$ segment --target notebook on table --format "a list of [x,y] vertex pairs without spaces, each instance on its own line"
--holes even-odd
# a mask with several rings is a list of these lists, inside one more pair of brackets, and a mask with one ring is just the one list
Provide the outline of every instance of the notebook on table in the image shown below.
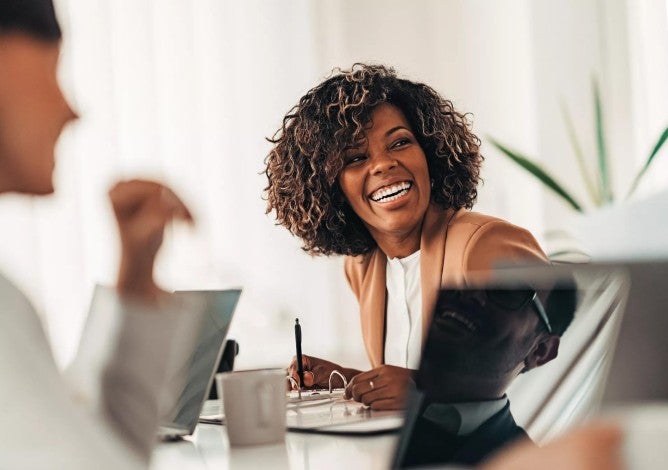
[[335,389],[331,393],[327,390],[302,393],[301,400],[295,392],[290,392],[288,398],[286,421],[288,431],[310,433],[347,435],[371,435],[397,431],[403,424],[403,413],[399,411],[376,411],[358,402],[344,399],[344,389]]
[[[325,390],[302,391],[300,398],[296,391],[286,392],[286,429],[292,432],[346,435],[371,435],[387,433],[399,430],[403,424],[404,419],[402,411],[375,411],[356,401],[344,399],[344,389],[335,389],[331,391]],[[208,400],[200,417],[200,422],[214,424],[225,424],[220,400]]]

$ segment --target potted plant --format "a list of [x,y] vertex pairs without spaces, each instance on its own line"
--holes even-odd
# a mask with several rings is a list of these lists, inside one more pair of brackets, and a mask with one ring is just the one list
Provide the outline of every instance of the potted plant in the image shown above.
[[[608,155],[603,122],[603,115],[599,89],[595,81],[593,87],[595,114],[595,121],[597,160],[596,170],[592,173],[588,166],[577,135],[566,106],[562,104],[562,113],[572,149],[578,164],[580,175],[586,188],[590,206],[599,207],[613,203],[619,199],[618,194],[613,193],[609,172]],[[533,159],[515,150],[493,138],[489,138],[490,143],[498,150],[536,178],[574,210],[581,213],[587,209],[565,186]],[[666,127],[659,137],[641,168],[639,169],[623,199],[628,199],[635,191],[668,137],[668,127]],[[563,255],[571,259],[573,254],[585,254],[577,249],[570,248],[549,254],[551,258],[559,258]]]

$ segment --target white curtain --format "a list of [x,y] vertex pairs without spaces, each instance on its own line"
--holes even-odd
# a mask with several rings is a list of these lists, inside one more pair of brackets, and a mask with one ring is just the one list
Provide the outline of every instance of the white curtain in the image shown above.
[[[628,70],[631,91],[632,113],[628,122],[631,126],[634,138],[633,144],[634,168],[641,167],[662,131],[668,126],[668,41],[668,0],[626,0],[628,15],[630,66]],[[656,193],[668,187],[668,160],[664,151],[656,159],[645,180],[638,190],[640,196]]]
[[[355,300],[345,284],[341,259],[312,258],[300,251],[300,244],[265,214],[263,160],[270,146],[263,138],[273,135],[286,111],[307,91],[337,66],[346,68],[358,60],[392,64],[403,76],[427,82],[455,102],[457,108],[474,114],[474,129],[482,138],[491,135],[529,153],[538,153],[544,136],[541,125],[543,84],[537,80],[543,67],[543,49],[536,49],[536,21],[548,2],[463,0],[449,1],[328,0],[252,1],[212,0],[55,0],[65,34],[61,65],[61,80],[82,119],[65,133],[58,148],[57,195],[40,201],[11,197],[0,201],[5,230],[0,234],[2,267],[30,294],[44,315],[58,361],[65,365],[74,353],[94,282],[113,283],[119,246],[106,192],[113,180],[139,176],[157,178],[170,184],[190,204],[198,221],[195,230],[175,228],[169,236],[156,274],[168,289],[245,287],[231,334],[241,342],[240,367],[285,365],[294,353],[292,326],[296,316],[304,328],[304,352],[331,358],[353,366],[366,367]],[[534,181],[484,145],[486,161],[477,209],[503,217],[530,229],[541,239],[545,224],[543,193]],[[566,3],[570,13],[590,12],[597,0]],[[581,61],[596,60],[599,48],[589,48]],[[572,75],[588,77],[589,70],[577,70]],[[583,20],[579,28],[586,31],[591,25]],[[569,27],[555,24],[555,34]]]

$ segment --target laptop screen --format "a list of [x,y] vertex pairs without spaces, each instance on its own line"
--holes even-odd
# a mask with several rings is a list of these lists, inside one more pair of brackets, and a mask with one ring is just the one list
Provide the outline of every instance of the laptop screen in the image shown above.
[[600,399],[600,390],[605,378],[605,366],[623,310],[628,285],[625,271],[608,267],[546,267],[503,269],[492,282],[463,288],[441,290],[434,308],[413,390],[409,394],[405,422],[392,465],[397,468],[444,464],[475,465],[517,439],[538,442],[583,418]]
[[173,418],[166,425],[193,431],[198,422],[199,414],[208,394],[216,368],[221,356],[225,340],[237,302],[241,293],[240,289],[212,291],[176,291],[175,295],[205,302],[205,308],[201,327],[195,349],[188,363],[185,375],[185,386],[177,402],[172,414]]

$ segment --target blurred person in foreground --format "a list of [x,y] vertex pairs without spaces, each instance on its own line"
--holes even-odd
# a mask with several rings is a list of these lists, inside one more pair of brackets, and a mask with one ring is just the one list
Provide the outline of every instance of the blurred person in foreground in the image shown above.
[[[0,278],[0,468],[134,469],[147,467],[160,412],[170,395],[176,395],[179,382],[172,375],[189,353],[200,318],[174,301],[154,284],[152,272],[156,254],[161,245],[165,226],[175,219],[191,222],[190,212],[171,191],[158,183],[136,180],[118,183],[108,192],[120,231],[122,253],[113,309],[120,325],[104,365],[98,372],[99,396],[91,396],[74,385],[84,381],[60,373],[52,357],[50,347],[37,315],[27,298],[5,276]],[[0,192],[33,195],[47,195],[53,193],[54,147],[64,126],[77,118],[62,95],[56,77],[61,35],[51,0],[1,0],[0,5]],[[103,344],[111,332],[95,330],[94,334]]]
[[524,442],[513,445],[504,450],[477,468],[481,470],[532,470],[536,469],[547,470],[622,470],[626,468],[622,452],[623,433],[617,424],[603,422],[596,422],[571,430],[542,447],[536,447],[530,443]]
[[[482,162],[479,139],[472,131],[467,117],[428,85],[398,77],[393,69],[380,65],[356,64],[350,70],[340,71],[307,92],[284,118],[266,162],[268,211],[274,211],[278,222],[303,241],[305,251],[318,255],[343,255],[346,277],[359,303],[362,335],[371,367],[366,373],[315,357],[304,356],[304,386],[326,388],[331,371],[340,370],[349,382],[348,397],[353,386],[373,382],[377,391],[362,402],[375,410],[403,408],[406,390],[419,363],[419,358],[439,287],[465,285],[471,272],[488,271],[501,260],[546,261],[546,256],[530,232],[503,220],[469,210],[476,200]],[[298,380],[294,359],[289,372]]]

